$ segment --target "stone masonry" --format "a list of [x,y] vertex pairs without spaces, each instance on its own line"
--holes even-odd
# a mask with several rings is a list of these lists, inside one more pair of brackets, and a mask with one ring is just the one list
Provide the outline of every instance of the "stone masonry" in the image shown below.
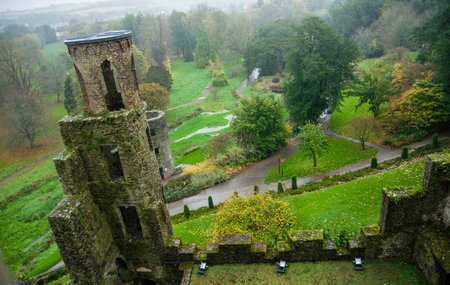
[[115,31],[92,36],[65,41],[73,60],[84,98],[84,111],[82,115],[64,117],[59,123],[66,150],[54,160],[66,196],[48,218],[64,261],[75,284],[179,284],[182,276],[177,263],[168,263],[165,259],[167,249],[166,244],[172,237],[170,218],[164,201],[161,178],[156,157],[150,146],[150,140],[144,103],[140,101],[131,47],[131,31]]
[[170,177],[175,171],[175,166],[174,168],[168,133],[168,128],[165,119],[165,115],[163,111],[157,110],[146,111],[147,120],[149,127],[152,147],[157,159],[159,167],[159,171],[161,175],[162,179]]

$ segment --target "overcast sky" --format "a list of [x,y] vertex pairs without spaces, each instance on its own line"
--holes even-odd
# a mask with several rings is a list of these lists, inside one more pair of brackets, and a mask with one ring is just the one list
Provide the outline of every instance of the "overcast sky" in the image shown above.
[[0,11],[4,11],[9,9],[12,10],[21,10],[30,9],[49,6],[49,5],[56,4],[78,3],[85,2],[101,2],[101,0],[0,0]]

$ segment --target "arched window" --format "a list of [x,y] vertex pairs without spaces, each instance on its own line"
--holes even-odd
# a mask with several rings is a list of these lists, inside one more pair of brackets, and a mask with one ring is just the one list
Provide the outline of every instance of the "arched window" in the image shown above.
[[105,96],[107,108],[110,111],[115,111],[124,108],[124,105],[121,94],[117,87],[112,64],[107,59],[102,63],[101,67],[105,85],[106,85],[107,93]]

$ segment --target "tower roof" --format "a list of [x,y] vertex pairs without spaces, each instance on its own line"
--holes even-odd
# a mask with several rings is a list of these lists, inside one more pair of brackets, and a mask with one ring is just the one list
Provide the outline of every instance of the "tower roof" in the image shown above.
[[119,30],[115,31],[109,31],[97,34],[84,36],[76,38],[64,40],[64,44],[68,45],[84,44],[91,43],[100,42],[123,38],[127,37],[131,35],[131,31],[127,30]]

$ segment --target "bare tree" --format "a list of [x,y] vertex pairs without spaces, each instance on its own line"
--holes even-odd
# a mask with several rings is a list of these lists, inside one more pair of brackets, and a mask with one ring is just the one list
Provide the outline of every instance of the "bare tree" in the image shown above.
[[32,63],[29,58],[25,54],[21,53],[13,43],[9,42],[0,42],[0,72],[4,86],[5,85],[15,86],[17,88],[31,88]]
[[42,109],[39,103],[38,96],[33,90],[24,88],[14,88],[12,87],[7,90],[7,96],[6,100],[8,121],[10,122],[13,133],[14,139],[25,139],[28,143],[30,148],[35,148],[35,141],[37,134],[43,123],[43,114]]
[[366,142],[373,138],[379,130],[379,127],[377,123],[374,118],[370,117],[357,117],[350,122],[349,126],[349,130],[354,138],[358,139],[360,142],[363,150],[367,149],[366,148],[365,146]]

